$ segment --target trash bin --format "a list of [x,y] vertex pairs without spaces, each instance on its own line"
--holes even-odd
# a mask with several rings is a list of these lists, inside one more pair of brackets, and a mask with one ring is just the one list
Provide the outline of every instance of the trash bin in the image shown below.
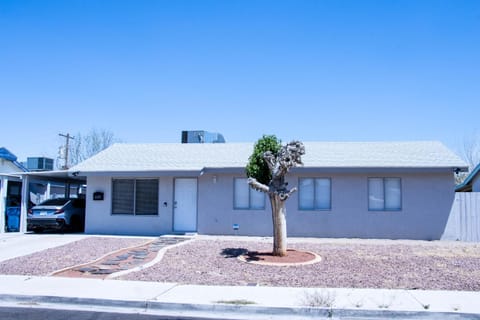
[[7,232],[18,232],[20,227],[20,214],[21,210],[20,207],[7,207],[6,213],[7,227]]

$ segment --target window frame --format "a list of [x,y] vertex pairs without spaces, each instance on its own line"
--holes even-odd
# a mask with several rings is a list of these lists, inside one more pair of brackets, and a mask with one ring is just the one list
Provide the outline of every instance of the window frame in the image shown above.
[[[159,178],[112,178],[111,183],[112,188],[111,207],[111,215],[120,216],[159,216],[159,188],[160,190],[159,183]],[[156,181],[157,190],[156,195],[156,200],[157,204],[156,208],[156,212],[148,213],[137,213],[137,180],[152,180]],[[114,187],[115,181],[119,181],[121,180],[129,180],[133,181],[133,187],[132,194],[133,202],[132,204],[133,212],[123,213],[118,212],[114,212]]]
[[[332,178],[330,177],[299,177],[298,180],[298,210],[301,211],[332,211]],[[315,207],[316,201],[316,189],[317,187],[316,180],[328,180],[329,182],[329,207],[327,208],[319,208]],[[301,198],[300,194],[302,191],[301,184],[301,180],[306,180],[309,179],[313,180],[313,208],[302,208],[301,203]]]
[[[367,201],[368,211],[371,212],[401,212],[403,209],[403,189],[402,178],[400,177],[368,177],[367,182]],[[370,180],[372,179],[380,179],[382,180],[383,202],[383,208],[379,209],[375,209],[371,208],[370,201]],[[386,205],[387,201],[386,182],[387,179],[398,179],[399,183],[399,187],[400,193],[399,198],[399,208],[387,208]]]
[[[241,210],[258,211],[264,211],[266,208],[266,196],[264,192],[257,191],[253,189],[249,186],[247,182],[247,178],[239,177],[234,177],[233,180],[233,210],[237,211]],[[238,180],[245,180],[245,184],[248,189],[248,207],[237,207],[236,204],[236,187],[237,183],[235,182]],[[263,196],[263,201],[262,206],[263,207],[259,208],[252,207],[252,192],[260,192]]]

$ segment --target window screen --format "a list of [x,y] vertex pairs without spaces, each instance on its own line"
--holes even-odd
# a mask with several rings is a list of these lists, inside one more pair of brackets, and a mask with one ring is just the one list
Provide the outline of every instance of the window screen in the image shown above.
[[119,179],[117,180],[113,180],[112,191],[112,214],[134,214],[134,179]]
[[247,179],[243,178],[234,178],[234,209],[242,209],[263,210],[265,207],[265,193],[257,191],[251,188],[248,184]]
[[158,213],[158,180],[154,179],[150,179],[148,180],[136,180],[136,190],[135,213],[138,215],[150,215]]
[[159,180],[157,179],[114,179],[112,183],[112,214],[124,214],[147,215],[158,215],[158,196],[159,186],[158,188]]
[[368,178],[368,196],[369,210],[378,211],[394,211],[401,210],[401,203],[402,199],[401,194],[401,178]]
[[331,210],[331,178],[301,178],[299,181],[299,210]]

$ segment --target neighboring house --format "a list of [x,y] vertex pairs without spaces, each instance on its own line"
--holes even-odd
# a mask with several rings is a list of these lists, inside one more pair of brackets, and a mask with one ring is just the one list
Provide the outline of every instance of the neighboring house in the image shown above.
[[[86,233],[154,235],[181,232],[197,232],[201,234],[229,235],[230,234],[268,236],[272,234],[271,212],[268,197],[248,187],[244,169],[253,150],[253,143],[224,143],[220,144],[116,144],[69,170],[69,174],[87,179]],[[454,196],[454,172],[465,171],[468,167],[461,159],[439,142],[305,142],[304,167],[294,168],[286,178],[290,187],[298,186],[298,191],[286,201],[288,235],[307,237],[343,237],[409,239],[439,239],[444,231]]]
[[480,242],[480,163],[472,171],[461,184],[457,185],[455,189],[456,192],[454,201],[447,225],[442,239],[447,240],[454,240]]
[[461,184],[457,185],[455,191],[458,192],[480,192],[480,164],[478,164],[474,169]]
[[7,223],[7,209],[11,207],[19,207],[21,202],[22,184],[20,175],[17,174],[20,172],[24,172],[28,171],[21,163],[17,161],[17,157],[7,149],[3,147],[0,147],[0,232],[7,230],[14,230],[14,228],[8,228]]
[[0,147],[0,174],[14,173],[19,172],[24,172],[28,171],[21,163],[17,161],[17,157],[7,149],[3,147]]

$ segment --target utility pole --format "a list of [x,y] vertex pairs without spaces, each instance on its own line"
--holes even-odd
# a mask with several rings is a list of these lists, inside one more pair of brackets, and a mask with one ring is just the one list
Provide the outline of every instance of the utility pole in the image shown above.
[[65,149],[65,163],[63,167],[64,170],[67,170],[68,168],[68,159],[69,145],[69,141],[70,139],[74,139],[75,138],[68,133],[65,135],[60,133],[59,136],[64,137],[66,138]]

